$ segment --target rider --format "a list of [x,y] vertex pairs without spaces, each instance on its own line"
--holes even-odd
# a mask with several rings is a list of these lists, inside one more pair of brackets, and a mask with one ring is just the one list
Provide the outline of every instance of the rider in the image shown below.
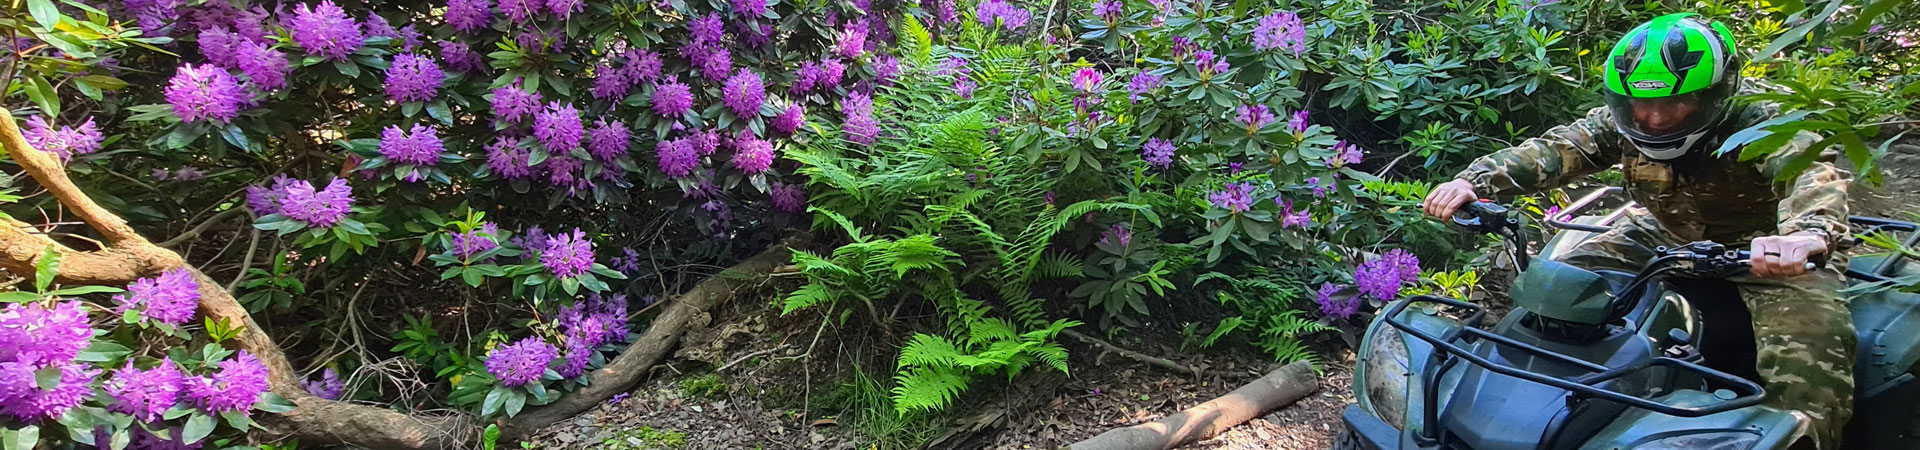
[[1810,133],[1799,134],[1770,161],[1739,161],[1737,151],[1716,155],[1715,150],[1731,133],[1776,116],[1777,108],[1766,103],[1737,108],[1730,99],[1741,90],[1742,59],[1726,26],[1686,13],[1661,16],[1628,32],[1614,47],[1604,64],[1606,106],[1590,110],[1584,119],[1551,129],[1543,136],[1480,158],[1453,180],[1436,187],[1423,202],[1424,212],[1436,218],[1450,217],[1456,209],[1483,196],[1526,194],[1562,186],[1583,176],[1619,164],[1636,207],[1627,213],[1625,224],[1583,242],[1559,259],[1582,268],[1636,271],[1655,256],[1652,248],[1708,240],[1734,245],[1750,243],[1752,273],[1732,279],[1752,316],[1757,353],[1757,371],[1767,384],[1766,404],[1797,415],[1802,430],[1821,448],[1836,448],[1852,411],[1854,332],[1849,311],[1835,293],[1844,286],[1841,256],[1823,268],[1809,272],[1804,265],[1813,254],[1835,254],[1835,244],[1848,233],[1848,174],[1823,160],[1812,163],[1790,185],[1774,183],[1776,173],[1816,139]]

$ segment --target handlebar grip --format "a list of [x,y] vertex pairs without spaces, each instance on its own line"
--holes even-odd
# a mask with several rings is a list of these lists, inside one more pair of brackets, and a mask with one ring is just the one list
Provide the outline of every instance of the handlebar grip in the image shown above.
[[[1826,267],[1831,259],[1828,252],[1821,252],[1809,256],[1808,261],[1804,266],[1806,271],[1812,271],[1821,269]],[[1735,255],[1740,262],[1750,262],[1752,255],[1750,251],[1746,250],[1738,250]]]

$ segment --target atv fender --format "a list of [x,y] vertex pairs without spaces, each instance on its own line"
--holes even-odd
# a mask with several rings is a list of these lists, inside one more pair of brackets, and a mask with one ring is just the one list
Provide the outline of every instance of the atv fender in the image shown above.
[[[1790,413],[1764,406],[1755,406],[1694,418],[1678,418],[1640,409],[1629,408],[1616,420],[1589,439],[1582,449],[1592,450],[1639,449],[1655,450],[1662,449],[1724,448],[1735,449],[1785,449],[1807,435],[1806,425]],[[1715,394],[1694,390],[1682,390],[1660,398],[1662,402],[1678,406],[1699,406],[1722,401]]]

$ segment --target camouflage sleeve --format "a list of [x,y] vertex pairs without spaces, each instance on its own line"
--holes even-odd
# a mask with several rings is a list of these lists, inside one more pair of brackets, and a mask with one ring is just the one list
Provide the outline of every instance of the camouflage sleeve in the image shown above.
[[1542,136],[1479,158],[1455,177],[1472,183],[1478,195],[1507,195],[1524,194],[1564,185],[1575,178],[1597,172],[1617,163],[1622,151],[1631,144],[1615,129],[1608,108],[1600,107],[1589,111],[1586,117],[1572,123],[1552,128]]
[[[1777,207],[1778,233],[1784,235],[1815,228],[1825,233],[1829,249],[1850,233],[1847,218],[1849,213],[1848,192],[1851,175],[1830,162],[1837,156],[1828,150],[1794,179],[1790,185],[1779,183],[1779,189],[1792,189],[1781,193],[1783,197]],[[1785,167],[1791,166],[1788,162],[1818,138],[1810,133],[1802,133],[1768,159],[1767,176],[1774,177]]]

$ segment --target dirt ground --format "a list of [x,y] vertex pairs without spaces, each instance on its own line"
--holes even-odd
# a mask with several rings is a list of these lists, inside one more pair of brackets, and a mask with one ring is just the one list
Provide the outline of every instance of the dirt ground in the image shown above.
[[[889,374],[893,330],[849,335],[821,328],[819,318],[782,317],[767,303],[748,302],[721,313],[706,331],[691,335],[673,363],[655,369],[654,376],[632,393],[538,434],[531,447],[547,449],[865,449],[886,447],[863,439],[876,428],[854,429],[860,419],[839,417],[821,405],[823,397],[847,397],[849,375],[863,365],[880,377]],[[1224,394],[1279,366],[1257,355],[1217,349],[1202,353],[1178,347],[1179,336],[1137,336],[1113,340],[1116,345],[1183,364],[1205,365],[1200,379],[1101,352],[1070,340],[1072,376],[1040,370],[1021,375],[1013,385],[968,392],[965,402],[929,422],[937,424],[929,449],[1052,449],[1111,429],[1152,420]],[[1342,407],[1350,402],[1352,350],[1338,338],[1327,337],[1314,344],[1324,359],[1319,364],[1321,388],[1307,398],[1233,428],[1221,435],[1183,449],[1318,449],[1330,447]],[[1901,213],[1920,210],[1920,143],[1896,143],[1884,158],[1885,185],[1878,189],[1858,185],[1853,191],[1853,214],[1910,218]]]

